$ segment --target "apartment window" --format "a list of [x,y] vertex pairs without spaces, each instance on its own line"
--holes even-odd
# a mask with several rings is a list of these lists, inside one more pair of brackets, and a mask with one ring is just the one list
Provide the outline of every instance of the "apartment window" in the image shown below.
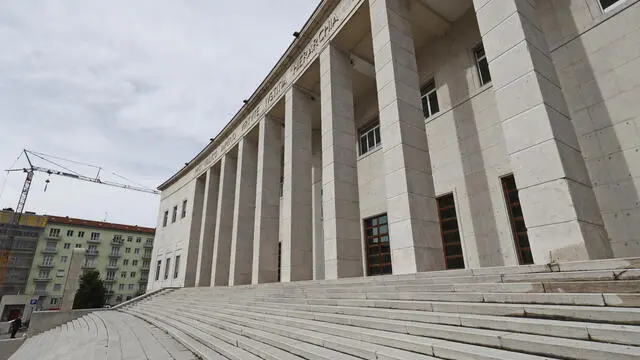
[[127,277],[127,273],[128,272],[124,271],[122,272],[121,273],[121,278],[125,278]]
[[129,262],[129,261],[128,259],[124,259],[123,261],[123,265],[126,266],[128,266]]
[[491,77],[489,69],[488,60],[487,60],[484,47],[482,43],[478,44],[473,50],[477,69],[481,85],[487,84],[491,82]]
[[119,284],[119,290],[122,290],[120,291],[124,290],[125,284]]
[[125,248],[125,253],[130,253],[131,252],[131,248],[130,247],[126,247],[128,248]]
[[93,240],[99,240],[100,234],[101,233],[93,232],[92,231],[90,239]]
[[135,284],[129,284],[128,287],[129,290],[134,290],[135,286]]
[[136,274],[136,272],[130,272],[130,276],[131,278],[135,278]]
[[611,10],[611,9],[624,2],[624,0],[599,0],[599,2],[601,6],[603,11]]
[[119,252],[120,248],[115,246],[112,246],[111,249],[111,254],[114,255],[119,255]]
[[116,275],[116,272],[114,271],[107,271],[106,274],[106,279],[114,279]]
[[85,266],[89,268],[94,268],[96,265],[95,258],[90,258],[85,261]]
[[146,260],[144,260],[142,265],[144,269],[145,268],[148,268],[150,265],[150,261]]
[[178,255],[175,257],[174,272],[174,278],[178,278],[179,273],[180,255]]
[[70,249],[71,244],[69,243],[65,243],[64,245],[64,249]]
[[117,266],[118,259],[109,259],[108,265],[109,267],[113,267]]
[[56,272],[56,277],[64,277],[65,273],[65,270],[63,269],[58,269]]
[[[59,298],[51,298],[50,301],[50,305],[57,305],[59,300]],[[55,291],[55,286],[54,289]],[[57,283],[56,285],[58,285]]]
[[132,266],[137,266],[138,264],[138,260],[133,260],[132,262]]
[[47,288],[48,284],[46,283],[36,283],[35,286],[35,290],[40,291],[45,291]]
[[62,284],[54,284],[53,290],[56,291],[60,291],[62,287]]
[[388,224],[388,219],[386,214],[364,220],[364,227],[366,240],[367,262],[368,275],[392,274],[392,270]]
[[113,284],[105,284],[104,287],[107,291],[112,291],[113,287]]
[[437,203],[443,248],[445,260],[445,265],[446,269],[455,269],[464,268],[464,261],[458,223],[454,198],[452,193],[437,198]]
[[84,236],[84,231],[79,231],[78,233],[78,237],[81,238],[85,237]]
[[81,248],[82,246],[82,244],[81,243],[77,243],[76,245],[75,243],[75,248]]
[[509,175],[501,178],[505,199],[507,203],[508,213],[511,225],[517,253],[520,264],[534,264],[533,260],[527,231],[519,199],[518,190],[516,186],[515,180],[513,175]]
[[44,256],[43,259],[43,265],[53,265],[53,256]]
[[69,256],[61,256],[60,258],[60,262],[63,263],[67,263],[68,257]]
[[421,98],[424,117],[428,118],[435,114],[439,112],[439,106],[435,84],[435,80],[431,79],[426,85],[421,88]]
[[158,281],[159,279],[161,268],[161,260],[158,260],[157,263],[156,273],[155,280]]
[[96,255],[98,254],[98,250],[96,246],[94,245],[90,245],[87,250],[87,254],[90,255]]
[[185,218],[186,216],[187,200],[183,200],[182,205],[181,218]]
[[165,264],[164,280],[168,279],[169,276],[170,266],[171,259],[169,258],[167,258]]
[[175,223],[177,216],[177,211],[178,207],[176,206],[174,206],[172,212],[172,223]]
[[139,248],[135,248],[134,250],[134,254],[139,254],[140,250]]
[[49,236],[52,237],[59,237],[60,235],[60,229],[58,228],[51,228],[49,232]]
[[127,238],[127,242],[132,242],[133,238],[132,236],[128,236]]
[[166,211],[164,212],[163,223],[163,227],[166,227],[168,219],[168,211]]
[[360,155],[363,155],[380,146],[381,144],[380,128],[379,121],[377,120],[372,123],[361,129],[359,133],[360,139]]
[[141,243],[141,239],[142,241],[141,237],[137,237],[136,239],[136,243]]
[[73,236],[74,231],[72,230],[67,230],[67,236],[69,237]]

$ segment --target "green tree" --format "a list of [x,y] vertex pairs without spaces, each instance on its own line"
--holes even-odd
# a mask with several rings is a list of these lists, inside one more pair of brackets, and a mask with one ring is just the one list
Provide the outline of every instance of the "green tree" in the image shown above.
[[80,278],[80,284],[74,298],[73,309],[103,308],[105,301],[105,293],[106,291],[104,287],[98,271],[94,270],[90,270],[83,273]]

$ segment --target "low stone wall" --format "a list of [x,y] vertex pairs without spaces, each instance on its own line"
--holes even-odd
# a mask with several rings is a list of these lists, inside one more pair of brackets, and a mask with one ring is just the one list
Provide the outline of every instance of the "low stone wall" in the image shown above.
[[32,313],[27,334],[29,336],[33,336],[40,333],[83,316],[94,311],[101,311],[106,309],[97,308],[99,309],[82,309],[67,311],[38,311]]

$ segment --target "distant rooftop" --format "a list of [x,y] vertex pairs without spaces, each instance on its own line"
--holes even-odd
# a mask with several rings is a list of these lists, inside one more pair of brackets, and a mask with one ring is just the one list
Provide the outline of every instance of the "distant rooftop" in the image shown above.
[[[47,222],[51,223],[72,225],[114,230],[151,234],[151,235],[155,234],[155,229],[153,228],[122,224],[96,221],[76,218],[50,215],[38,215],[30,211],[25,211],[20,220],[21,225],[27,225],[28,221],[30,226],[44,227]],[[9,214],[14,213],[13,209],[7,208],[0,210],[0,223],[7,223],[10,221]],[[46,222],[38,220],[44,220],[46,217]]]
[[97,221],[89,220],[67,217],[63,217],[50,215],[46,215],[49,223],[63,224],[84,226],[97,228],[135,232],[151,234],[155,233],[155,228],[142,227],[135,225],[129,225]]

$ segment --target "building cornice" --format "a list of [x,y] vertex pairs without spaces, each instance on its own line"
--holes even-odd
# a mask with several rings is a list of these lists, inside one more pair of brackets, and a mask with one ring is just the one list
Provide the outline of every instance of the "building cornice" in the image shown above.
[[303,52],[312,40],[316,32],[324,23],[340,2],[340,0],[322,0],[321,2],[304,25],[298,36],[293,41],[266,77],[246,102],[211,142],[207,145],[190,161],[181,169],[158,187],[160,191],[165,190],[179,179],[186,175],[195,168],[203,160],[212,154],[212,152],[222,144],[237,126],[259,106],[278,86],[278,81],[293,64]]

